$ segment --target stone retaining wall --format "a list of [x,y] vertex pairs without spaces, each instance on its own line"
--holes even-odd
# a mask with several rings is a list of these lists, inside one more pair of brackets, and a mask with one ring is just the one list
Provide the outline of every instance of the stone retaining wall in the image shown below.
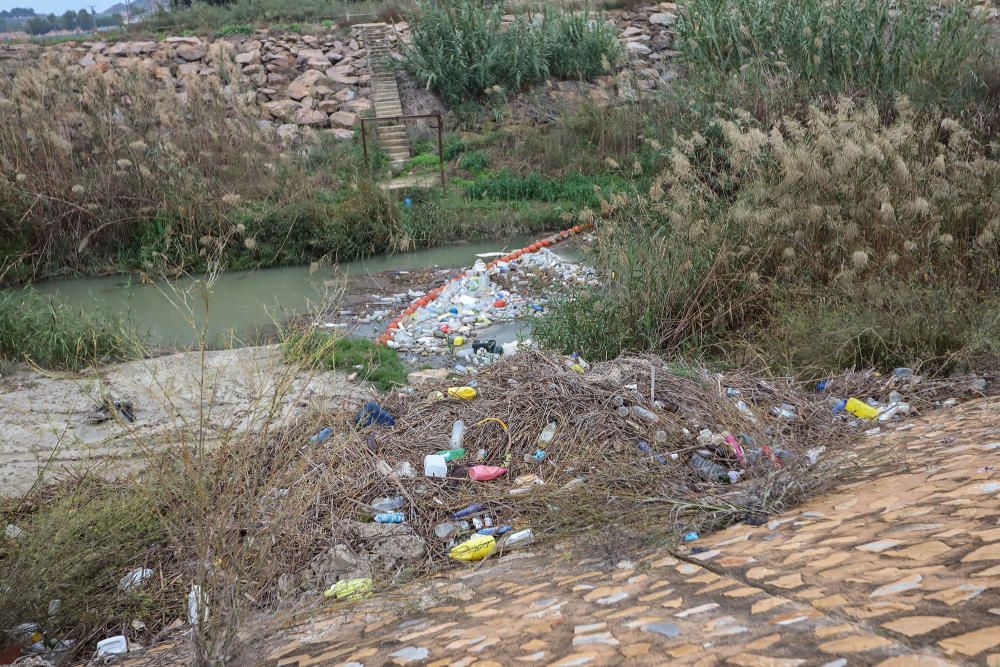
[[[42,57],[61,56],[81,67],[108,71],[117,67],[140,66],[165,85],[183,92],[192,77],[215,77],[224,83],[223,92],[241,95],[258,108],[262,124],[273,125],[287,139],[298,134],[304,128],[329,131],[340,138],[350,138],[359,114],[369,113],[372,107],[366,51],[358,28],[342,29],[335,27],[315,35],[263,30],[253,34],[205,39],[192,36],[170,37],[160,41],[84,42],[45,46],[22,44],[0,46],[0,61],[13,61],[17,67],[28,66]],[[633,11],[610,12],[607,19],[618,25],[626,61],[620,71],[595,81],[593,98],[607,100],[616,96],[629,100],[667,84],[675,76],[672,26],[676,19],[676,4],[667,2]],[[410,29],[407,23],[396,23],[390,31],[391,56],[400,60],[400,45],[409,39]]]

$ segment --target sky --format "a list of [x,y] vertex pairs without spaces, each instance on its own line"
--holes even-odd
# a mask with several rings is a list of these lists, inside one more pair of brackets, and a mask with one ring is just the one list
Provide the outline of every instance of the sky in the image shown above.
[[114,4],[116,0],[4,0],[0,0],[0,10],[9,10],[15,7],[22,7],[33,8],[37,14],[48,14],[52,13],[60,15],[69,9],[76,11],[83,8],[89,9],[92,3],[96,11],[100,12]]

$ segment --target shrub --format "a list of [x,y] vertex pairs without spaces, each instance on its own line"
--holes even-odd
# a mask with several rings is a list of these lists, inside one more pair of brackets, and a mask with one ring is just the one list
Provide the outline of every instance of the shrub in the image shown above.
[[394,350],[375,344],[368,340],[339,338],[334,335],[310,329],[304,333],[300,333],[289,337],[282,345],[283,354],[287,362],[351,373],[357,370],[361,379],[369,381],[378,389],[387,391],[397,386],[405,385],[407,380],[407,371]]
[[809,96],[832,93],[860,94],[890,100],[897,94],[907,94],[921,101],[945,101],[965,88],[979,84],[975,68],[985,57],[988,42],[982,21],[974,17],[968,5],[957,3],[942,6],[929,0],[905,0],[894,5],[878,0],[694,0],[683,5],[679,23],[679,44],[686,62],[697,73],[705,69],[730,73],[757,67],[780,75],[786,72]]
[[604,23],[590,21],[588,12],[578,15],[545,12],[537,23],[522,15],[505,27],[503,22],[504,8],[499,4],[486,4],[478,0],[460,0],[446,5],[424,3],[411,19],[413,30],[411,45],[404,51],[405,63],[410,72],[424,84],[435,90],[447,104],[457,108],[465,101],[477,98],[489,91],[518,91],[527,85],[544,79],[551,75],[588,79],[610,70],[619,57],[618,47],[613,30]]
[[484,151],[480,150],[466,152],[459,161],[459,166],[461,169],[475,173],[483,172],[488,167],[490,162],[488,154]]
[[[600,207],[609,219],[602,227],[595,259],[613,276],[611,288],[579,303],[563,306],[540,331],[556,346],[569,347],[588,332],[575,329],[586,307],[601,313],[610,343],[594,345],[605,354],[619,346],[666,350],[688,347],[716,351],[740,335],[771,336],[776,319],[796,312],[788,303],[822,302],[844,306],[835,312],[888,342],[884,348],[859,338],[858,353],[830,355],[836,359],[888,363],[897,355],[919,354],[939,361],[968,347],[983,311],[956,305],[953,312],[939,305],[944,284],[964,295],[955,304],[971,304],[970,295],[995,295],[1000,266],[1000,163],[957,122],[922,119],[903,102],[894,110],[895,119],[886,126],[873,106],[855,107],[846,100],[832,113],[813,109],[805,123],[788,118],[766,131],[741,112],[718,120],[705,132],[678,137],[666,166],[643,197],[609,196]],[[954,335],[935,327],[899,327],[898,313],[918,309],[947,315],[956,326]],[[807,345],[817,332],[785,336],[793,345]]]

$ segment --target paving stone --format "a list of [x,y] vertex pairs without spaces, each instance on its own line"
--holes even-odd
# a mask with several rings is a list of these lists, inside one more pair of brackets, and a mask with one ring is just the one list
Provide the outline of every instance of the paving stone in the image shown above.
[[875,553],[879,553],[900,544],[900,541],[891,539],[885,539],[857,546],[856,549]]
[[910,616],[898,618],[882,624],[882,627],[909,637],[914,637],[931,632],[947,624],[956,622],[957,619],[939,616]]
[[919,588],[924,577],[918,573],[904,578],[896,582],[878,588],[871,592],[871,597],[877,597],[897,594],[906,591]]
[[973,562],[993,560],[1000,560],[1000,542],[996,542],[979,548],[962,558],[962,562]]
[[944,543],[936,540],[932,540],[907,547],[904,549],[885,552],[885,556],[905,558],[915,560],[926,560],[933,558],[951,550],[951,547]]
[[573,646],[580,646],[594,644],[601,644],[613,646],[619,646],[619,641],[609,632],[599,632],[601,633],[577,635],[573,638],[572,642]]
[[687,618],[691,616],[701,614],[719,608],[719,603],[707,603],[702,605],[679,612],[673,615],[679,618]]
[[623,656],[627,658],[644,656],[648,654],[652,644],[645,642],[640,642],[636,643],[630,643],[622,647],[621,652]]
[[1000,625],[997,625],[965,633],[941,640],[937,643],[948,652],[956,652],[968,656],[974,656],[996,646],[1000,645]]
[[597,658],[597,654],[591,653],[574,653],[563,658],[555,662],[551,663],[551,667],[576,667],[580,665],[584,665],[589,664]]
[[820,644],[818,648],[827,653],[837,654],[863,652],[889,646],[893,643],[885,638],[874,635],[856,635],[838,639]]
[[927,599],[938,600],[952,606],[971,599],[982,593],[987,587],[970,584],[961,584],[958,586],[951,588],[932,594],[926,596]]
[[769,586],[770,585],[785,589],[794,589],[800,587],[804,584],[800,573],[797,572],[766,582]]
[[795,667],[806,663],[806,660],[794,658],[779,658],[761,655],[756,655],[748,653],[741,653],[727,658],[727,663],[743,667]]
[[680,627],[672,623],[666,622],[655,622],[642,626],[642,631],[649,633],[656,633],[668,638],[673,638],[679,636],[682,631]]
[[957,667],[955,662],[932,656],[924,655],[912,654],[893,657],[878,663],[876,667]]

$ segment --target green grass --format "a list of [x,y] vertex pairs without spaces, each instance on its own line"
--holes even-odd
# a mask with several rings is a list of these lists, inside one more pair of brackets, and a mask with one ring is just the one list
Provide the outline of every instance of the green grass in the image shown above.
[[179,6],[174,9],[156,12],[138,25],[139,30],[163,30],[175,33],[185,29],[203,32],[217,32],[221,34],[238,34],[242,33],[221,33],[227,27],[262,26],[279,26],[283,24],[289,29],[295,28],[302,29],[305,24],[317,24],[329,29],[335,22],[344,21],[349,14],[356,17],[365,14],[376,14],[384,9],[385,5],[364,1],[359,2],[316,0],[298,0],[291,2],[280,0],[237,0],[226,3],[193,2],[188,6]]
[[410,19],[413,30],[411,45],[404,52],[406,67],[421,83],[430,87],[450,106],[457,110],[463,103],[489,95],[502,100],[504,95],[552,76],[588,80],[610,71],[621,55],[614,30],[602,20],[587,13],[575,14],[545,9],[540,22],[534,23],[524,13],[505,28],[503,22],[504,6],[475,0],[460,0],[447,6],[423,3]]
[[369,381],[377,388],[384,391],[406,384],[407,370],[394,350],[373,343],[367,340],[340,338],[331,334],[309,330],[309,331],[292,335],[281,345],[285,359],[291,363],[303,363],[308,366],[336,370],[345,373],[358,372],[361,379]]
[[924,103],[935,103],[960,98],[981,84],[976,68],[989,58],[988,35],[984,21],[974,17],[966,3],[949,3],[943,6],[929,0],[903,0],[893,6],[881,0],[693,0],[681,6],[678,41],[684,59],[696,79],[706,71],[736,73],[757,68],[778,77],[788,76],[807,98],[823,95],[850,94],[890,101],[901,93]]
[[20,291],[11,289],[0,292],[0,358],[12,362],[30,362],[47,368],[70,369],[75,370],[92,364],[137,358],[142,354],[134,328],[111,313],[80,311],[31,290]]
[[459,160],[458,165],[461,169],[477,174],[481,173],[489,167],[490,163],[490,156],[486,151],[480,150],[475,150],[464,153]]
[[487,199],[501,201],[522,201],[567,202],[575,205],[595,207],[599,205],[602,194],[606,196],[614,192],[627,191],[634,191],[634,187],[625,179],[612,174],[587,175],[576,173],[559,178],[547,178],[537,172],[532,172],[526,175],[517,175],[505,170],[490,174],[483,174],[466,187],[466,196],[471,199]]

